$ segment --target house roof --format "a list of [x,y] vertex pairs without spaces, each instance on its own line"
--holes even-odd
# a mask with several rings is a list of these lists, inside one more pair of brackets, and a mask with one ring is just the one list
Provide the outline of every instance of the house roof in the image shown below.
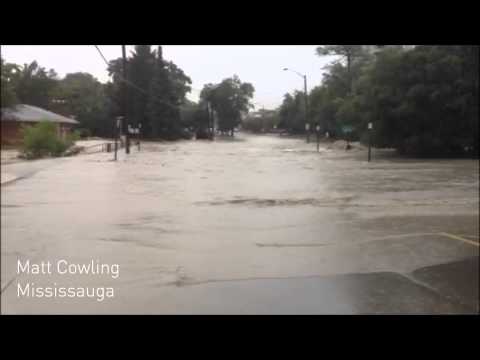
[[33,122],[48,121],[48,122],[61,123],[78,124],[78,121],[43,109],[35,106],[27,105],[23,104],[19,104],[11,108],[5,108],[1,109],[1,121]]

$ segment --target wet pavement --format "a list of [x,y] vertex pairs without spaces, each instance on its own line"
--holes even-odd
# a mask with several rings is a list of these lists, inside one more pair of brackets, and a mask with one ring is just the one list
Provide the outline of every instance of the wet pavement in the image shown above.
[[[479,203],[478,160],[418,160],[397,158],[388,151],[373,151],[373,162],[367,164],[364,150],[347,152],[322,145],[318,154],[315,144],[307,144],[301,139],[240,134],[235,140],[191,141],[171,143],[144,143],[140,152],[134,146],[128,158],[122,153],[118,162],[111,161],[114,155],[105,153],[6,165],[1,170],[22,175],[22,179],[2,186],[1,210],[2,240],[2,313],[189,313],[280,314],[313,313],[317,314],[478,313]],[[120,266],[120,276],[115,279],[107,275],[17,275],[17,259],[36,261],[65,259],[74,263],[87,263],[93,260]],[[114,287],[116,297],[99,302],[94,299],[17,297],[17,285],[32,282],[35,286]]]

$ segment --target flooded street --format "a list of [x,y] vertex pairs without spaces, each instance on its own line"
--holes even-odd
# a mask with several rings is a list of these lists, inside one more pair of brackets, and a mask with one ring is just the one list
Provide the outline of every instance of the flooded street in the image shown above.
[[[365,151],[347,152],[322,145],[318,154],[314,143],[307,144],[301,139],[238,134],[234,140],[190,141],[171,143],[143,143],[140,152],[134,145],[128,158],[122,151],[118,162],[112,162],[113,154],[102,153],[2,166],[2,172],[20,173],[23,178],[1,188],[2,313],[131,313],[140,314],[215,313],[335,313],[478,313],[479,160],[409,160],[397,158],[387,152],[373,152],[373,161],[367,164]],[[92,261],[119,265],[119,276],[17,274],[18,259],[36,261],[65,259],[70,263],[88,263]],[[91,299],[19,298],[17,292],[18,281],[38,286],[112,286],[116,296],[102,301]]]

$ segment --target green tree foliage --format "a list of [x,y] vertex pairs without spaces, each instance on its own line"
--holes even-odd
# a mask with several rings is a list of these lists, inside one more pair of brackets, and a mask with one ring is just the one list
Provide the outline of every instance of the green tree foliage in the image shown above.
[[106,85],[106,92],[111,102],[111,117],[123,115],[123,86],[126,82],[127,94],[127,122],[135,126],[142,124],[142,135],[148,137],[170,139],[175,139],[181,137],[183,133],[180,108],[186,100],[186,95],[190,90],[191,79],[178,67],[173,62],[164,60],[161,46],[156,50],[152,51],[150,45],[137,45],[127,60],[127,78],[125,83],[123,76],[123,62],[121,58],[110,61],[108,71],[113,80]]
[[[155,51],[152,51],[150,45],[136,45],[134,50],[128,60],[128,80],[139,88],[144,89],[148,91],[155,71]],[[128,89],[128,97],[130,106],[128,108],[129,112],[128,117],[130,123],[136,126],[136,125],[141,124],[142,128],[148,133],[149,126],[146,112],[148,100],[148,96],[140,91],[129,86]],[[121,71],[120,62],[114,65],[117,67],[118,71]]]
[[200,97],[202,102],[209,102],[211,105],[216,115],[218,124],[218,130],[225,132],[229,132],[233,136],[234,129],[241,123],[242,117],[246,115],[253,106],[251,102],[255,90],[252,84],[248,83],[242,83],[238,76],[235,75],[231,78],[224,79],[221,83],[216,85],[208,84],[202,90]]
[[278,126],[279,120],[277,111],[267,110],[262,109],[254,114],[249,114],[242,122],[242,128],[245,130],[250,131],[255,133],[268,132],[272,130]]
[[[375,145],[381,147],[394,147],[403,153],[419,156],[435,156],[456,155],[468,153],[478,155],[478,46],[416,46],[413,50],[406,51],[401,47],[386,47],[373,57],[365,58],[351,65],[354,81],[350,92],[348,84],[348,69],[341,63],[333,64],[324,78],[322,85],[313,89],[309,95],[310,102],[311,118],[332,134],[343,137],[341,130],[344,125],[352,126],[355,130],[352,137],[365,140],[368,121],[374,124],[373,136]],[[292,105],[291,97],[287,97],[281,109]],[[295,121],[295,116],[289,113],[284,116],[289,121]]]
[[[329,65],[321,86],[314,88],[309,95],[309,117],[313,123],[318,123],[324,132],[328,131],[333,136],[364,140],[367,138],[367,123],[374,123],[373,144],[379,147],[393,147],[403,153],[418,156],[438,156],[459,155],[469,153],[478,156],[478,46],[418,46],[408,50],[401,46],[380,46],[374,55],[369,55],[359,48],[348,48],[349,46],[333,46],[318,48],[319,55],[334,54],[349,58],[350,66],[341,62],[335,62]],[[279,109],[280,125],[293,133],[302,129],[302,111],[301,92],[286,95]],[[344,133],[345,128],[353,128],[353,133]]]
[[22,66],[6,63],[2,61],[2,107],[8,107],[20,103],[37,106],[78,120],[85,133],[100,136],[111,136],[113,124],[111,113],[114,106],[107,95],[108,86],[102,84],[91,75],[87,73],[76,73],[68,74],[60,80],[54,70],[47,71],[35,61],[30,64],[26,64]]
[[57,85],[58,80],[56,72],[52,69],[48,71],[44,68],[39,66],[37,62],[35,60],[30,64],[25,64],[20,70],[14,80],[14,85],[16,94],[20,103],[37,106],[48,110],[51,104],[52,92]]
[[340,56],[342,60],[346,61],[347,77],[347,87],[349,91],[352,91],[353,81],[352,66],[355,60],[362,57],[366,55],[362,45],[326,45],[317,47],[316,52],[318,56],[324,56],[333,55]]
[[2,57],[1,60],[1,107],[10,107],[16,105],[18,102],[15,85],[20,69],[18,65],[9,63],[5,63],[4,59]]
[[292,133],[302,133],[305,129],[305,105],[304,98],[305,94],[302,92],[296,91],[293,96],[289,94],[285,94],[283,102],[279,109],[279,127],[283,129],[287,130]]
[[193,130],[197,128],[198,118],[198,112],[204,112],[197,103],[191,101],[187,99],[184,103],[180,106],[181,124],[183,128],[188,128]]
[[[408,52],[391,51],[387,50],[379,54],[375,65],[367,70],[365,83],[359,93],[375,110],[369,119],[379,124],[375,140],[382,145],[390,145],[405,153],[431,156],[460,154],[467,148],[472,148],[478,152],[478,47],[446,46],[419,46]],[[477,69],[473,69],[476,63]]]
[[38,158],[46,156],[61,156],[73,143],[73,138],[63,139],[58,136],[56,124],[47,121],[43,121],[33,126],[26,126],[22,128],[23,136],[23,152],[27,158]]
[[162,48],[159,46],[155,63],[155,72],[150,87],[147,109],[147,114],[152,134],[154,137],[169,138],[178,136],[180,131],[180,112],[178,107],[174,102],[173,87],[162,53]]
[[90,133],[99,136],[112,136],[113,119],[108,114],[109,101],[106,95],[105,86],[90,74],[86,73],[70,73],[58,82],[58,85],[53,93],[53,98],[51,107],[52,111],[68,116],[73,117],[80,123],[80,127],[84,129],[88,129]]

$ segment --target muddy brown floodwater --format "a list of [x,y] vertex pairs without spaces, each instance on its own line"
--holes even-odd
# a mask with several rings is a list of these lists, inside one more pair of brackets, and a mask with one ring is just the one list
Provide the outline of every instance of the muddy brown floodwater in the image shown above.
[[[117,162],[111,161],[112,154],[100,153],[48,161],[5,165],[9,173],[23,172],[21,179],[2,187],[1,209],[2,271],[2,313],[138,313],[142,314],[211,313],[259,314],[264,313],[468,313],[478,311],[478,239],[479,181],[477,160],[411,160],[398,158],[386,151],[374,151],[372,163],[366,163],[366,153],[362,150],[347,152],[322,145],[318,154],[315,146],[300,139],[239,134],[234,140],[190,141],[171,143],[144,143],[140,152],[134,146],[128,158],[123,152]],[[118,279],[108,275],[17,274],[18,261],[56,262],[62,259],[77,264],[95,262],[120,265]],[[113,287],[114,298],[104,299],[18,296],[18,284],[33,283],[32,287]]]

